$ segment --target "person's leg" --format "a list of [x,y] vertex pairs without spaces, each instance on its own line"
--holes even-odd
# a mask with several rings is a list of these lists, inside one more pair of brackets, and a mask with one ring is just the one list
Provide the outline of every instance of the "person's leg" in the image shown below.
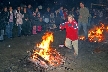
[[1,31],[0,29],[0,42],[3,41],[2,29]]
[[11,22],[9,23],[10,27],[9,37],[11,38],[13,33],[13,22]]
[[66,38],[65,42],[65,46],[70,49],[72,49],[72,41],[68,38]]
[[2,40],[4,40],[4,30],[1,30]]
[[85,36],[86,39],[88,39],[88,33],[87,24],[81,24],[83,25],[83,29]]
[[10,37],[10,22],[7,26],[6,24],[6,34],[9,39]]
[[21,32],[22,28],[21,29],[21,24],[18,24],[18,36],[20,37],[21,36]]
[[0,43],[2,41],[2,37],[1,30],[0,31]]
[[25,25],[24,27],[25,23],[26,22],[24,22],[21,27],[22,28],[21,35],[26,35],[25,32]]
[[81,22],[78,22],[78,35],[80,35],[80,32],[82,24]]
[[24,26],[24,31],[25,35],[29,35],[30,28],[30,24],[29,21],[27,21]]
[[90,26],[91,22],[90,24],[91,18],[89,16],[88,21],[88,25],[86,26],[90,27]]
[[74,55],[77,56],[78,54],[78,40],[74,40],[76,41],[72,41],[72,44],[74,48]]

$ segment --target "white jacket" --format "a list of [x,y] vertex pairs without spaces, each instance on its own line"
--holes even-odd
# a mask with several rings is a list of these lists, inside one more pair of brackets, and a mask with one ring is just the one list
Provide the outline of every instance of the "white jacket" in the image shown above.
[[16,24],[23,24],[23,18],[22,20],[23,16],[21,13],[17,13],[16,16]]

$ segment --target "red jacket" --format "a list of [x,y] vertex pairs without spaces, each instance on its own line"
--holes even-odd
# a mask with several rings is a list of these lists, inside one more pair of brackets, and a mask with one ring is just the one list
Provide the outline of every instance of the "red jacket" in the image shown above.
[[72,41],[77,40],[78,40],[78,24],[74,19],[71,23],[67,22],[60,24],[60,29],[66,29],[66,38],[68,38],[72,40]]

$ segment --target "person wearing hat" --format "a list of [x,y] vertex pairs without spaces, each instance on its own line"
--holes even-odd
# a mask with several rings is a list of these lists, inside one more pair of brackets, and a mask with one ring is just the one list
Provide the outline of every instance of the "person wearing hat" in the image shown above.
[[75,20],[72,15],[68,15],[68,21],[64,23],[60,24],[60,29],[63,29],[61,30],[66,29],[66,33],[65,46],[70,49],[72,49],[72,45],[74,49],[74,56],[76,57],[78,54],[78,24]]

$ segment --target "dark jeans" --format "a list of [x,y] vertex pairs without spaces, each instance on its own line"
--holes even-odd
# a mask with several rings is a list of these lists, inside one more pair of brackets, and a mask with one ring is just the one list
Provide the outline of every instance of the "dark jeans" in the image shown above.
[[85,23],[78,22],[78,30],[79,32],[82,26],[83,28],[83,29],[85,36],[86,40],[88,37],[88,33],[87,24]]
[[10,23],[6,25],[6,34],[8,37],[9,38],[13,37],[12,36],[13,24],[13,22],[8,22]]
[[21,32],[22,28],[22,26],[21,28],[22,24],[18,24],[18,36],[21,36]]
[[4,40],[4,30],[0,30],[0,40]]
[[26,21],[23,25],[22,23],[22,32],[21,30],[22,34],[23,35],[29,35],[30,33],[30,25],[26,24],[28,23]]

